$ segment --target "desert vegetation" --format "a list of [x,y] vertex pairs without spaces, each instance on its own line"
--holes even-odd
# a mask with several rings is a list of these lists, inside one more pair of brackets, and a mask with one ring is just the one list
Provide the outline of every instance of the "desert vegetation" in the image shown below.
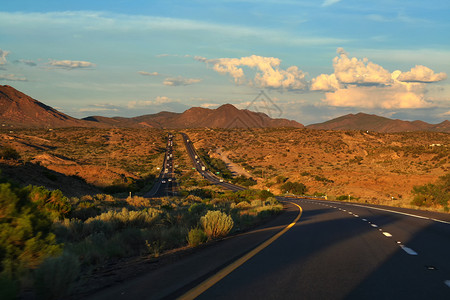
[[[247,170],[257,182],[256,188],[269,189],[275,193],[282,193],[288,190],[282,188],[286,181],[304,184],[309,195],[326,195],[328,199],[345,198],[363,202],[396,206],[411,207],[411,202],[415,196],[413,186],[422,186],[435,182],[450,171],[450,137],[449,133],[426,132],[383,133],[360,131],[333,131],[285,128],[262,128],[249,130],[218,129],[192,129],[187,132],[197,148],[202,148],[209,153],[218,148],[231,152],[229,158]],[[444,210],[442,205],[427,207],[431,209]]]
[[276,201],[272,194],[255,190],[236,193],[222,191],[206,186],[190,186],[191,192],[184,191],[177,197],[148,199],[137,196],[120,199],[107,194],[89,195],[67,198],[58,190],[50,191],[42,187],[30,186],[20,187],[3,178],[0,185],[0,285],[3,299],[13,299],[20,291],[31,290],[39,297],[46,299],[58,299],[65,296],[78,284],[77,280],[92,272],[95,268],[109,262],[130,257],[140,257],[155,258],[172,249],[197,246],[253,226],[269,216],[281,211],[282,205]]
[[[16,129],[12,131],[0,130],[0,157],[4,165],[11,165],[11,159],[15,159],[15,168],[2,167],[11,171],[10,177],[18,177],[25,184],[46,184],[31,176],[25,177],[20,174],[13,174],[18,164],[25,169],[41,167],[47,170],[41,174],[49,181],[53,182],[55,186],[61,185],[63,189],[66,184],[59,182],[62,176],[75,178],[97,189],[92,189],[94,193],[105,192],[111,194],[123,193],[124,197],[130,192],[135,193],[151,185],[158,171],[157,167],[162,163],[166,133],[162,130],[144,129],[105,129],[83,128],[58,128],[53,130],[39,129]],[[82,190],[76,191],[65,189],[65,195],[81,196],[86,193]]]
[[424,185],[418,186],[414,186],[412,192],[414,197],[411,204],[421,207],[443,207],[445,211],[449,212],[450,190],[450,173],[445,174],[447,175],[442,176],[434,183],[429,183]]

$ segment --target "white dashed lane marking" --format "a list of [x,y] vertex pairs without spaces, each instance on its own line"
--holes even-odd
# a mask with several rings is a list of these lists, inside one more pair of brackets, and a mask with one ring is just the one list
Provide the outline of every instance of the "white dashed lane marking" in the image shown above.
[[418,255],[418,253],[412,249],[407,247],[403,245],[400,245],[400,246],[402,249],[403,250],[408,254],[411,255]]
[[[396,241],[396,244],[398,244],[400,248],[406,252],[408,254],[413,256],[417,256],[418,254],[417,252],[410,248],[403,245],[401,241]],[[380,227],[378,230],[385,236],[390,238],[393,235],[388,232],[383,231]],[[362,221],[367,222],[374,228],[378,228],[378,225],[372,223],[366,219],[365,218],[361,218]],[[325,205],[325,206],[336,209],[346,212],[347,210],[334,206],[329,205]],[[446,286],[450,288],[450,280],[445,280],[444,283]],[[352,215],[355,217],[360,218],[360,216],[349,211],[348,214]],[[441,221],[442,220],[429,219],[438,222],[450,224],[449,222]],[[399,213],[401,214],[408,215],[421,218],[425,218],[426,217],[421,217],[404,213]],[[309,202],[307,203],[316,204],[318,203],[316,203],[307,201]],[[388,211],[398,213],[400,212],[398,212],[387,210],[384,211]],[[383,210],[385,209],[381,209],[379,210]],[[319,204],[322,205],[324,204]],[[360,205],[355,205],[358,206]]]
[[[379,230],[384,236],[389,238],[392,237],[392,236],[393,235],[388,232],[383,231],[381,227],[380,229],[379,226],[373,223],[372,223],[365,218],[361,218],[362,221],[367,222],[370,226],[374,228],[378,228],[378,232]],[[405,251],[407,254],[412,255],[418,255],[418,253],[412,249],[403,245],[400,241],[395,242],[401,247],[401,249]],[[324,206],[326,206],[334,208],[344,212],[347,212],[347,210],[337,207],[326,205]],[[358,218],[360,218],[360,216],[348,210],[348,214],[352,215]],[[450,287],[450,280],[446,280],[448,281],[445,281],[445,284]],[[309,203],[316,204],[318,203],[310,202]],[[324,204],[320,204],[318,205],[322,205]]]

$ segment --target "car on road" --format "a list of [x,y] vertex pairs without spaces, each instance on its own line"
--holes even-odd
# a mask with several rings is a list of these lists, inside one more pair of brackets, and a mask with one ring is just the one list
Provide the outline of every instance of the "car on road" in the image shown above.
[[161,183],[164,184],[167,182],[164,180],[162,180]]

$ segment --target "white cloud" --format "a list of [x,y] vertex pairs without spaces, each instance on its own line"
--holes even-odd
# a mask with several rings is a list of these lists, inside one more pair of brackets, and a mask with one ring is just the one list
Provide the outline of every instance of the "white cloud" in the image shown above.
[[129,101],[127,105],[128,108],[134,108],[152,106],[159,105],[168,103],[177,102],[172,99],[168,97],[164,96],[158,96],[153,100],[143,100],[133,101]]
[[334,73],[329,75],[327,74],[322,74],[313,79],[311,83],[311,90],[322,91],[326,92],[323,101],[329,105],[339,107],[351,107],[374,108],[392,109],[423,108],[435,106],[432,102],[426,99],[425,95],[426,91],[425,84],[442,80],[447,77],[445,73],[440,73],[436,74],[433,70],[423,66],[417,66],[410,71],[403,73],[397,70],[391,73],[387,70],[380,66],[371,62],[367,58],[361,59],[354,58],[349,58],[347,53],[341,47],[337,51],[339,56],[335,57],[333,61]]
[[339,89],[341,86],[338,80],[337,79],[335,74],[327,75],[329,74],[322,74],[317,77],[312,79],[312,81],[310,89],[314,91],[331,91]]
[[190,85],[201,82],[202,81],[201,79],[189,78],[178,77],[174,78],[173,77],[171,78],[166,78],[163,82],[164,85],[171,86],[185,86]]
[[439,73],[435,73],[434,71],[427,67],[421,65],[417,65],[408,72],[403,72],[399,75],[397,79],[400,81],[407,82],[416,82],[429,83],[441,81],[447,78],[447,76],[444,72]]
[[104,103],[102,104],[95,104],[89,105],[89,107],[79,109],[79,112],[107,112],[109,111],[114,112],[119,111],[119,107],[113,104],[108,103]]
[[199,106],[205,108],[216,108],[220,106],[220,104],[214,103],[203,103]]
[[369,87],[359,86],[351,86],[346,88],[326,93],[324,101],[329,105],[339,107],[354,107],[375,108],[392,109],[421,108],[430,107],[432,103],[425,101],[423,93],[420,93],[409,91],[405,88],[394,86],[382,88],[373,86]]
[[27,81],[27,78],[23,77],[18,77],[17,75],[13,74],[0,74],[0,80],[13,81]]
[[90,62],[84,61],[61,60],[50,60],[49,65],[55,68],[60,68],[69,70],[76,69],[83,69],[95,67],[96,65]]
[[0,49],[0,65],[5,65],[7,63],[7,59],[6,58],[10,52],[5,50]]
[[152,73],[144,71],[140,71],[138,72],[140,75],[147,76],[156,76],[161,75],[157,72],[152,72]]
[[339,55],[333,59],[334,74],[339,82],[346,84],[383,85],[389,85],[392,81],[390,72],[378,65],[371,62],[366,58],[361,60],[354,57],[349,59],[348,54],[340,47],[337,51]]
[[[305,78],[306,74],[295,66],[290,66],[285,70],[280,68],[281,60],[273,57],[265,57],[254,55],[238,58],[230,58],[208,59],[197,56],[193,58],[212,66],[215,71],[222,74],[229,74],[237,84],[248,84],[254,86],[265,88],[270,88],[292,90],[304,90],[307,86]],[[256,73],[253,79],[249,79],[245,76],[243,67],[251,68],[256,70]]]

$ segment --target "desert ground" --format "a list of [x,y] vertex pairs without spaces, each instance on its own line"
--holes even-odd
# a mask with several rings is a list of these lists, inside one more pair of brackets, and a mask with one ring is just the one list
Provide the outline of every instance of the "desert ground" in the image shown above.
[[408,206],[412,198],[411,189],[415,186],[434,182],[450,170],[450,135],[446,133],[418,132],[394,133],[383,133],[360,131],[334,131],[299,129],[271,129],[229,130],[211,129],[209,130],[192,130],[188,131],[197,148],[206,148],[212,156],[217,156],[215,149],[222,148],[229,153],[230,159],[250,172],[258,182],[257,188],[266,189],[278,194],[281,183],[287,180],[300,182],[308,186],[308,194],[327,195],[328,199],[332,200],[339,196],[348,195],[354,200],[370,203],[397,206]]
[[[432,183],[450,171],[450,135],[446,133],[425,132],[383,133],[360,131],[335,131],[286,128],[282,129],[192,129],[186,130],[197,149],[205,149],[210,156],[224,160],[224,152],[231,163],[231,168],[239,168],[257,180],[256,188],[269,190],[274,193],[279,193],[281,184],[286,181],[301,182],[307,186],[308,194],[324,196],[331,200],[344,196],[363,202],[396,206],[410,206],[412,186]],[[5,130],[0,133],[1,144],[16,149],[21,157],[21,163],[40,167],[73,178],[80,178],[90,186],[112,192],[137,192],[156,175],[163,158],[165,138],[169,131],[156,129],[95,129],[68,128],[49,130],[41,129]],[[195,176],[186,154],[180,135],[176,135],[175,150],[178,177]],[[40,182],[35,175],[26,182],[31,184],[51,182],[54,176],[46,172]],[[81,184],[76,191],[69,190],[71,194],[95,193]],[[3,165],[4,173],[13,168],[10,161],[9,166]],[[16,177],[27,178],[16,173]]]

